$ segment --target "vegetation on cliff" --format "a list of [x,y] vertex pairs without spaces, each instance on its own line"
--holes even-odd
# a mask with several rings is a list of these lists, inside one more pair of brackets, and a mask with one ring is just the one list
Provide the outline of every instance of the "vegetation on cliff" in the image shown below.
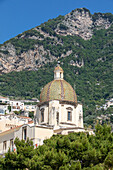
[[[96,13],[93,15],[90,14],[87,9],[76,9],[69,14],[65,16],[60,16],[55,19],[50,20],[33,29],[27,31],[4,43],[1,47],[5,47],[2,50],[3,55],[6,55],[3,58],[3,64],[8,60],[8,53],[9,47],[7,47],[8,42],[13,45],[10,50],[13,49],[12,53],[14,53],[14,63],[11,63],[11,68],[15,67],[14,70],[20,70],[17,68],[25,68],[25,70],[18,72],[13,72],[6,74],[0,75],[0,94],[5,96],[22,97],[26,98],[39,97],[40,92],[44,85],[53,80],[53,74],[54,68],[58,60],[61,62],[61,66],[64,70],[64,79],[72,85],[75,90],[77,94],[78,100],[83,104],[84,112],[84,119],[85,123],[93,125],[95,120],[97,116],[102,114],[102,109],[98,111],[97,109],[104,104],[106,99],[113,98],[113,33],[113,15],[109,13],[106,14]],[[83,17],[82,18],[90,17],[90,21],[94,23],[91,28],[93,31],[92,38],[85,40],[81,38],[81,34],[75,35],[66,35],[64,36],[56,31],[56,29],[67,31],[67,27],[66,24],[74,18],[76,14]],[[109,114],[112,118],[113,108],[110,109],[104,112],[104,114]],[[99,19],[104,26],[95,26]],[[5,66],[0,62],[0,67],[5,70]],[[80,19],[79,23],[82,29],[83,25]],[[24,52],[26,60],[24,62],[24,56],[21,56]],[[106,26],[108,26],[107,29],[102,29]],[[31,53],[26,53],[31,49]],[[85,15],[88,11],[89,15]],[[33,53],[33,57],[28,57],[32,55]],[[27,66],[24,65],[28,62]],[[31,69],[33,71],[27,71]],[[2,55],[0,58],[2,60]],[[12,48],[15,47],[15,50]],[[78,11],[78,13],[74,12]],[[34,57],[39,56],[36,58]]]
[[[68,36],[64,37],[60,36],[63,46],[51,45],[51,39],[44,40],[44,48],[48,48],[58,59],[61,63],[61,66],[64,70],[64,76],[65,80],[69,82],[73,87],[77,93],[78,99],[82,104],[83,102],[85,122],[88,124],[93,124],[95,117],[101,113],[101,111],[97,111],[96,108],[97,104],[99,107],[104,104],[106,99],[113,98],[113,88],[112,83],[113,85],[113,49],[112,42],[113,36],[112,31],[113,33],[113,29],[112,25],[109,29],[105,30],[100,30],[96,31],[92,39],[86,41],[79,37],[73,36]],[[13,72],[6,74],[0,75],[0,94],[7,96],[14,96],[14,97],[18,96],[27,98],[38,97],[39,99],[39,95],[43,86],[49,82],[53,79],[53,74],[54,68],[57,63],[56,61],[49,63],[38,69],[38,71],[29,71]],[[63,58],[59,56],[65,51],[63,50],[67,51],[72,50],[72,53],[68,56]],[[110,113],[108,114],[112,114],[113,110],[112,108]]]

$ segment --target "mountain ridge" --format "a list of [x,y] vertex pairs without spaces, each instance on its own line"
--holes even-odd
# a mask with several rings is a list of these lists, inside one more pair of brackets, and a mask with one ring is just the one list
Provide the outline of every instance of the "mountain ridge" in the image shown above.
[[[107,29],[112,25],[113,19],[113,15],[109,13],[104,14],[100,13],[96,13],[92,15],[91,14],[89,10],[85,8],[79,8],[81,9],[76,9],[64,16],[60,16],[54,19],[51,19],[44,23],[39,26],[27,31],[23,32],[23,33],[18,35],[14,38],[7,41],[0,47],[0,73],[7,73],[13,71],[32,70],[36,70],[42,66],[43,66],[49,62],[53,62],[54,60],[58,60],[58,58],[70,56],[72,52],[72,50],[67,50],[63,49],[64,44],[62,37],[69,36],[78,36],[85,40],[90,40],[94,34],[94,30]],[[57,54],[50,49],[53,48],[56,50],[55,47],[56,45],[58,48],[62,48],[63,50]],[[75,43],[75,47],[76,46],[80,44]],[[47,41],[47,43],[44,42]],[[50,46],[47,45],[49,44]]]

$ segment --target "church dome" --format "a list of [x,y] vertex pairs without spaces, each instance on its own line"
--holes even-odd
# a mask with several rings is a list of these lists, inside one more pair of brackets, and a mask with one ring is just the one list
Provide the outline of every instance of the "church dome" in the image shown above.
[[[40,102],[44,102],[52,100],[68,101],[70,101],[76,103],[77,103],[77,97],[75,92],[71,85],[63,79],[63,70],[60,66],[57,66],[54,71],[55,75],[54,73],[54,80],[50,82],[46,85],[45,86],[42,91],[40,97]],[[60,75],[61,73],[62,75]]]

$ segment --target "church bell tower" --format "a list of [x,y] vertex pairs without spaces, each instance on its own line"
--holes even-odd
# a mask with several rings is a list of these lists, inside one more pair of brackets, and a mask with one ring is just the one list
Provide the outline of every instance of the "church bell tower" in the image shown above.
[[55,66],[54,75],[54,80],[63,80],[63,70],[60,66],[59,63],[56,68]]

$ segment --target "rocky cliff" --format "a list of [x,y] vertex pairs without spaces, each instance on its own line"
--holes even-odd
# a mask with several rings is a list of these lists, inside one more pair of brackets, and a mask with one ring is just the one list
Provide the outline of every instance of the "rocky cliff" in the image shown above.
[[[60,16],[57,18],[49,21],[37,27],[25,32],[6,42],[2,45],[0,47],[0,73],[7,73],[13,71],[19,71],[27,69],[28,70],[36,70],[40,67],[49,62],[52,62],[59,59],[59,57],[66,57],[72,54],[73,50],[68,48],[66,49],[64,48],[64,44],[63,37],[68,36],[72,36],[72,38],[76,36],[80,37],[86,41],[92,38],[93,35],[95,30],[103,29],[107,29],[112,25],[113,19],[113,15],[108,13],[109,14],[96,13],[93,15],[91,15],[90,11],[84,8],[80,8],[82,9],[78,9],[74,10],[70,13],[64,16]],[[79,46],[79,43],[75,43],[74,46]],[[76,62],[76,66],[79,66],[79,63]]]

